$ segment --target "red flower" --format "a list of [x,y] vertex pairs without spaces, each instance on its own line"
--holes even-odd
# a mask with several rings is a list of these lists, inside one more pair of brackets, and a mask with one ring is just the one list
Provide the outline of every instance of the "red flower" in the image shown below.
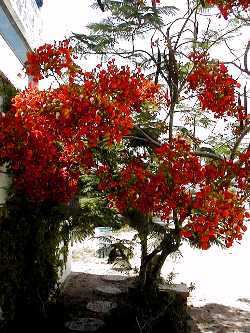
[[140,112],[142,103],[156,103],[156,96],[160,88],[146,78],[139,72],[131,73],[128,67],[117,68],[113,61],[108,63],[107,70],[99,66],[91,72],[83,72],[73,61],[74,55],[68,41],[64,41],[56,45],[47,44],[28,54],[27,67],[27,73],[37,80],[52,75],[56,75],[61,79],[67,77],[67,81],[56,88],[45,91],[29,88],[15,97],[12,109],[5,117],[0,117],[1,148],[0,153],[1,162],[7,162],[10,170],[13,174],[13,183],[16,190],[22,192],[32,200],[38,201],[51,200],[57,202],[69,202],[76,193],[81,170],[91,168],[94,164],[92,151],[100,142],[104,141],[111,145],[121,140],[133,126],[132,112]]
[[219,9],[222,15],[226,20],[231,12],[233,13],[236,10],[242,10],[246,11],[250,6],[249,0],[226,0],[228,1],[222,0],[205,0],[204,3],[206,5],[213,6],[217,6]]
[[188,75],[187,80],[189,84],[189,90],[197,92],[202,110],[211,110],[217,118],[227,116],[235,116],[240,120],[244,118],[243,107],[237,106],[237,98],[235,90],[240,86],[228,73],[228,70],[224,64],[216,63],[209,60],[208,54],[196,52],[197,53],[191,53],[189,57],[192,61],[194,66],[193,71]]

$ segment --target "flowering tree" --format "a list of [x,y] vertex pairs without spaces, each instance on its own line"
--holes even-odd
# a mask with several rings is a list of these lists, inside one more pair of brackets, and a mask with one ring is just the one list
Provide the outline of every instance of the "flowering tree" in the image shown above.
[[[99,190],[106,194],[111,206],[126,218],[129,224],[138,230],[142,253],[139,279],[141,287],[155,290],[161,268],[167,256],[178,249],[184,239],[202,249],[207,249],[214,243],[229,247],[242,238],[249,215],[245,205],[249,194],[249,165],[250,149],[243,142],[250,130],[247,110],[246,95],[243,107],[240,102],[240,86],[230,74],[224,64],[210,56],[208,44],[209,28],[200,40],[197,19],[201,8],[200,4],[188,5],[187,12],[181,19],[185,22],[179,28],[179,34],[171,29],[178,20],[174,19],[165,24],[159,13],[177,12],[175,8],[157,8],[159,2],[152,1],[155,12],[141,0],[120,7],[109,2],[114,17],[104,24],[90,26],[95,34],[76,36],[81,42],[76,52],[67,40],[55,45],[45,45],[28,55],[26,67],[28,74],[38,80],[53,75],[58,85],[43,92],[30,87],[16,97],[10,112],[1,117],[1,161],[6,162],[13,176],[13,183],[17,192],[24,194],[32,201],[48,201],[68,203],[78,191],[79,178],[82,172],[98,175]],[[138,67],[131,71],[128,66],[117,67],[112,59],[106,67],[99,65],[89,73],[76,64],[80,45],[85,53],[111,53],[124,56],[142,66],[146,72],[153,71],[147,80]],[[154,31],[149,44],[149,50],[135,49],[136,34],[143,34],[150,29]],[[213,135],[212,127],[222,120],[226,136],[216,133],[206,140],[199,138],[198,129],[204,127]],[[115,47],[115,33],[131,36],[132,51],[125,51]],[[156,231],[159,236],[151,249],[148,238]],[[154,217],[160,217],[165,226],[157,226],[153,221]],[[223,9],[219,1],[206,3]],[[191,28],[191,38],[187,39],[186,34]],[[234,3],[226,8],[227,12],[233,8]]]
[[[245,223],[249,215],[246,211],[246,203],[249,193],[249,146],[246,138],[250,130],[247,109],[247,91],[245,87],[241,98],[240,85],[229,73],[229,68],[221,61],[210,56],[214,46],[225,43],[225,47],[235,56],[227,37],[231,37],[247,22],[249,3],[242,1],[203,1],[187,2],[179,17],[176,7],[160,5],[160,1],[136,1],[117,4],[111,1],[105,1],[105,7],[110,13],[107,19],[99,23],[89,24],[89,35],[74,35],[78,50],[85,55],[117,56],[127,60],[133,65],[142,67],[151,79],[162,87],[159,93],[160,107],[160,116],[154,108],[147,108],[134,118],[134,127],[124,138],[124,146],[116,148],[115,159],[112,154],[99,168],[100,190],[107,192],[111,204],[127,217],[129,223],[138,230],[142,253],[140,273],[140,282],[143,287],[153,286],[167,255],[178,249],[183,238],[189,240],[191,244],[206,250],[214,243],[230,247],[236,241],[240,240],[246,228]],[[240,70],[239,74],[248,74],[247,59],[249,44],[247,42],[241,65],[233,60],[229,61]],[[203,14],[204,7],[208,9],[214,7],[219,8],[219,14],[216,12],[207,19]],[[231,25],[223,19],[233,18],[235,14],[243,19]],[[165,223],[165,227],[156,226],[152,219],[157,216]],[[210,27],[218,21],[226,27],[217,31]],[[154,240],[154,247],[150,240],[157,230],[160,237]],[[148,44],[140,42],[140,36],[148,36]],[[126,49],[119,41],[126,40]],[[220,125],[224,134],[217,130]],[[209,133],[204,136],[202,132]]]

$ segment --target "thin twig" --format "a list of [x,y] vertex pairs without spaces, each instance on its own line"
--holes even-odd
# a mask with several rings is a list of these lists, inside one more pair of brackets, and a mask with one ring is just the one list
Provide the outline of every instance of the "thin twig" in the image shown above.
[[246,128],[245,129],[241,134],[236,141],[231,153],[230,158],[231,160],[234,159],[237,149],[243,139],[250,131],[250,126]]
[[138,320],[137,316],[136,315],[136,320],[140,333],[143,333],[143,331]]
[[246,49],[244,55],[244,65],[246,73],[248,73],[250,76],[250,72],[248,68],[248,58],[247,60],[249,49],[250,51],[250,39],[247,44]]

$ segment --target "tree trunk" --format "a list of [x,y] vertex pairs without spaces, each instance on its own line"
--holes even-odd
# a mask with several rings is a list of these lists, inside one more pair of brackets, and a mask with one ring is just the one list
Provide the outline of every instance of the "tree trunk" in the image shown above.
[[146,274],[148,269],[149,263],[149,262],[147,254],[148,247],[147,246],[147,238],[148,234],[144,232],[142,233],[139,232],[140,243],[141,247],[141,261],[139,275],[139,286],[141,289],[141,285],[145,285],[146,281]]
[[[158,286],[162,267],[167,257],[172,253],[178,250],[180,243],[180,237],[173,234],[169,233],[165,235],[165,236],[161,244],[161,248],[157,253],[156,251],[149,254],[145,254],[145,239],[143,244],[141,243],[142,252],[140,272],[139,273],[139,288],[149,294],[156,295],[158,294]],[[160,255],[158,253],[161,251]]]

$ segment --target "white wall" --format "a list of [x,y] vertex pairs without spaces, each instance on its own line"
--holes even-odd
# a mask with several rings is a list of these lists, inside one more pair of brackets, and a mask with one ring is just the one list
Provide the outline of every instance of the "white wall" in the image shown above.
[[0,36],[0,48],[1,52],[0,69],[15,87],[19,89],[24,89],[28,82],[28,78],[25,78],[24,74],[23,73],[23,66],[10,48],[1,35]]
[[60,283],[63,283],[64,281],[70,273],[71,271],[72,255],[72,249],[70,245],[69,247],[69,251],[67,260],[65,270],[64,268],[63,272],[60,277],[59,280]]
[[43,25],[41,17],[40,12],[34,0],[3,0],[8,10],[12,17],[12,19],[18,27],[24,37],[31,48],[37,47],[41,44],[42,36]]
[[0,166],[0,207],[4,205],[5,201],[6,201],[7,195],[8,190],[11,183],[11,178],[7,175],[6,170],[4,166]]

